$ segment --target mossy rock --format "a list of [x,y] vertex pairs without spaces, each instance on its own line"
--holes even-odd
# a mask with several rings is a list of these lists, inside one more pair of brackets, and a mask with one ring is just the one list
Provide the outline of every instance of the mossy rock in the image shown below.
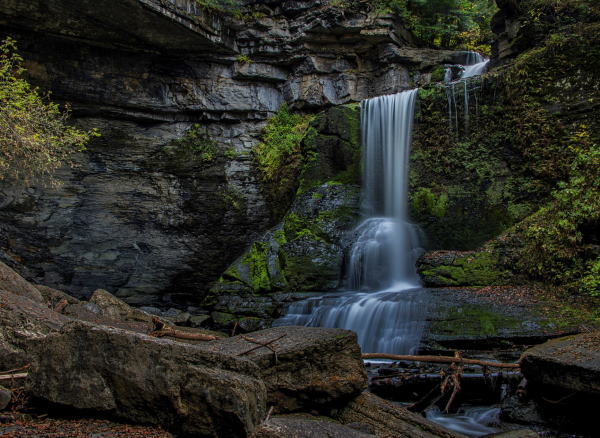
[[499,266],[497,255],[489,251],[471,252],[447,251],[439,251],[426,254],[418,260],[418,271],[426,285],[438,287],[447,286],[496,286],[509,284],[512,279],[511,274]]
[[219,299],[222,294],[241,295],[264,295],[279,291],[323,291],[334,290],[339,286],[342,269],[346,233],[355,226],[359,215],[360,188],[333,182],[327,182],[298,196],[294,204],[281,223],[264,234],[261,239],[255,241],[245,253],[225,271],[219,281],[215,283],[209,295],[213,306]]

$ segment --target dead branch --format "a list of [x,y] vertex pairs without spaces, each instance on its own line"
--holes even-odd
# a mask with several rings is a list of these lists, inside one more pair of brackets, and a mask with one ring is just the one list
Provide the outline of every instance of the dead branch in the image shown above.
[[383,353],[365,353],[361,355],[363,359],[387,359],[399,361],[411,361],[437,363],[456,363],[491,367],[496,368],[508,368],[515,369],[520,367],[519,364],[513,363],[500,363],[484,361],[473,359],[469,359],[445,356],[427,356],[405,355],[398,355]]
[[25,370],[31,367],[31,364],[28,364],[22,367],[10,370],[4,371],[0,371],[0,375],[6,374],[10,374]]
[[242,356],[264,347],[269,349],[276,354],[274,348],[270,345],[286,336],[286,334],[282,335],[269,341],[265,341],[265,342],[252,339],[251,338],[243,337],[242,338],[249,342],[259,344],[259,345],[239,354],[238,355],[238,356]]
[[153,318],[152,321],[154,325],[153,330],[147,335],[155,337],[170,337],[180,339],[192,340],[209,341],[218,339],[216,336],[197,333],[192,333],[179,330],[166,326],[164,322],[157,318]]
[[14,374],[0,375],[0,381],[5,380],[11,380],[15,379],[26,378],[28,375],[28,373],[18,373]]

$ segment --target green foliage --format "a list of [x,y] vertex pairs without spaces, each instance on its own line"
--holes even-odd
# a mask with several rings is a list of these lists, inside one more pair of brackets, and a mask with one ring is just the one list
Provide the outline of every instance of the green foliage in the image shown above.
[[296,114],[291,112],[285,103],[268,122],[262,133],[262,142],[254,148],[253,155],[259,171],[262,183],[267,187],[274,203],[283,210],[287,208],[296,189],[298,177],[303,161],[301,144],[313,116]]
[[587,274],[581,279],[580,289],[582,293],[595,297],[600,297],[600,256],[593,261],[588,264],[587,270]]
[[173,140],[170,144],[163,149],[163,152],[176,157],[181,161],[188,163],[194,163],[204,165],[208,165],[213,163],[225,153],[222,154],[216,142],[210,138],[206,129],[199,124],[195,124],[187,130],[182,138]]
[[[94,131],[82,131],[66,124],[69,114],[68,110],[61,112],[58,105],[49,101],[47,97],[41,95],[39,89],[32,87],[23,77],[25,70],[23,66],[23,58],[18,54],[15,40],[9,37],[0,43],[0,180],[29,182],[33,177],[50,176],[52,172],[64,164],[70,164],[74,154],[83,150],[92,137],[99,135]],[[51,177],[49,182],[55,182]]]
[[253,60],[247,55],[241,54],[236,57],[236,61],[239,63],[244,64],[249,64],[253,62]]
[[[470,131],[466,129],[460,88],[454,113],[459,119],[459,133],[448,130],[448,111],[445,96],[432,90],[420,93],[420,111],[412,152],[411,183],[414,191],[428,189],[433,193],[448,193],[449,203],[445,216],[438,220],[419,218],[428,235],[440,236],[453,235],[469,238],[463,230],[470,229],[475,233],[490,224],[488,239],[504,232],[495,242],[503,264],[528,278],[564,286],[587,295],[598,295],[598,229],[600,225],[600,167],[599,156],[600,118],[594,109],[600,100],[600,23],[569,25],[553,29],[548,23],[553,19],[568,23],[568,16],[547,15],[549,2],[523,2],[524,8],[543,3],[544,9],[539,13],[541,23],[552,32],[543,36],[540,45],[520,55],[512,65],[483,79],[469,82],[470,99],[478,104],[470,106]],[[431,204],[433,199],[423,194],[420,206]],[[559,2],[553,2],[552,11],[559,7]]]
[[428,188],[421,188],[411,194],[411,201],[412,211],[419,216],[431,215],[439,219],[444,218],[448,205],[448,197],[447,193],[441,193],[438,197]]
[[490,21],[497,9],[494,0],[369,0],[373,8],[380,12],[391,12],[400,16],[417,37],[434,47],[445,48],[460,48],[477,51],[486,54],[490,53],[490,45],[493,39],[493,35],[490,28]]

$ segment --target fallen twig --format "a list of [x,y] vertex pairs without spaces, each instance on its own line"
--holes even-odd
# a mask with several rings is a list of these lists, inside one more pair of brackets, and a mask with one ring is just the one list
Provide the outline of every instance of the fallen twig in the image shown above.
[[398,355],[383,353],[365,353],[361,355],[363,359],[387,359],[401,361],[412,361],[438,363],[455,363],[476,365],[499,368],[520,368],[519,364],[513,363],[500,363],[484,361],[473,359],[469,359],[445,356],[426,356],[404,355]]
[[197,333],[192,333],[179,330],[166,326],[164,322],[157,318],[153,318],[154,329],[147,335],[155,337],[170,337],[174,338],[192,340],[209,341],[218,339],[216,336]]
[[281,339],[287,335],[285,334],[282,335],[269,341],[265,341],[265,342],[252,339],[251,338],[243,337],[242,338],[249,342],[255,343],[259,345],[239,354],[238,355],[238,356],[242,356],[250,353],[263,347],[267,348],[274,352],[276,355],[276,353],[271,344]]

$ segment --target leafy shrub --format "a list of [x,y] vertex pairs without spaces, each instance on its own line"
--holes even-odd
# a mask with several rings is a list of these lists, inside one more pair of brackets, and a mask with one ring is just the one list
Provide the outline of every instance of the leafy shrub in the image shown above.
[[[18,54],[15,40],[9,37],[0,44],[0,180],[12,182],[19,181],[27,183],[34,177],[50,176],[53,171],[65,164],[70,163],[74,153],[84,150],[89,140],[96,135],[95,131],[82,131],[66,124],[69,114],[68,110],[61,112],[58,105],[49,101],[47,97],[41,95],[39,89],[31,86],[23,77],[26,71],[23,65],[23,58]],[[51,177],[49,182],[55,182]]]

